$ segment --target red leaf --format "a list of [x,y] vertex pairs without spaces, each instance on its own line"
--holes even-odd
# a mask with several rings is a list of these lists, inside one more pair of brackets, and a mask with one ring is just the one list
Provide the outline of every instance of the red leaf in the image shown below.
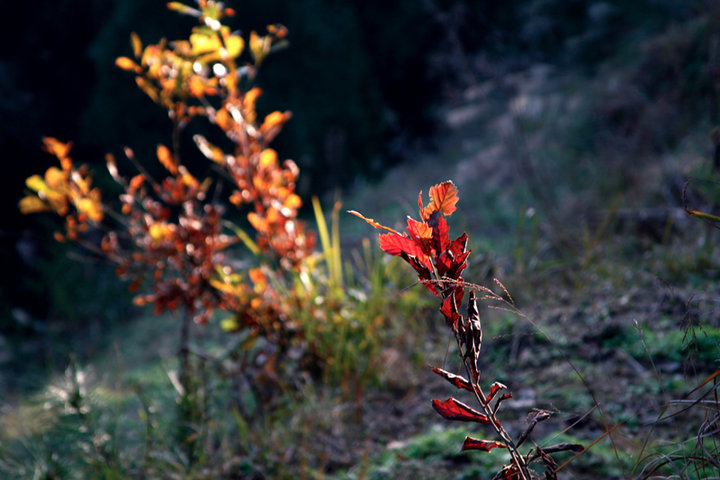
[[437,367],[430,366],[431,370],[444,378],[458,389],[464,389],[469,391],[473,391],[472,387],[468,381],[464,377],[457,375],[451,373]]
[[457,328],[457,323],[461,317],[458,311],[457,307],[456,298],[454,294],[450,294],[452,295],[447,296],[443,302],[440,312],[445,316],[447,325],[454,330],[458,329]]
[[379,243],[382,250],[391,255],[399,256],[403,252],[409,255],[417,257],[424,257],[425,255],[420,245],[417,244],[413,239],[393,233],[379,235]]
[[486,403],[489,403],[495,396],[498,392],[499,391],[503,389],[507,389],[507,386],[499,382],[493,382],[493,383],[490,388],[490,392],[487,395],[486,399]]
[[434,399],[432,400],[433,408],[442,416],[448,420],[475,422],[487,424],[491,423],[490,419],[485,415],[473,409],[467,405],[451,397],[444,402]]
[[488,452],[494,448],[507,448],[507,445],[501,442],[497,441],[479,440],[467,436],[462,447],[462,451],[471,450],[480,450]]
[[444,215],[451,215],[456,209],[456,204],[459,200],[458,195],[458,191],[452,181],[448,181],[431,187],[429,192],[430,198],[430,202],[422,211],[422,219],[428,219],[433,212],[437,211]]
[[432,294],[437,296],[438,292],[434,284],[431,280],[432,276],[431,268],[432,266],[427,256],[424,256],[420,259],[413,255],[409,255],[405,252],[401,252],[401,257],[411,265],[413,269],[415,269],[418,274],[419,279],[428,289]]
[[432,214],[428,222],[432,228],[432,245],[439,254],[445,251],[450,244],[449,233],[449,228],[445,219],[442,215],[436,214]]

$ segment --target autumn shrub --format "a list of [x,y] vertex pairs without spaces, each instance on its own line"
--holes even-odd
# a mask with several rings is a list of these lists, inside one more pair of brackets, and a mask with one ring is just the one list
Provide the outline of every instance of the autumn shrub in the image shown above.
[[[270,25],[263,37],[252,30],[246,40],[223,23],[236,13],[219,1],[199,0],[196,8],[176,2],[167,3],[169,8],[199,20],[187,39],[144,45],[138,35],[131,35],[132,57],[118,57],[115,65],[133,75],[138,88],[165,111],[173,129],[169,145],[159,144],[155,151],[157,165],[153,167],[127,147],[123,162],[107,154],[107,170],[121,191],[117,204],[107,199],[86,165],[76,165],[71,156],[72,144],[46,137],[43,148],[56,157],[59,164],[27,179],[28,195],[19,201],[22,213],[54,212],[65,220],[63,230],[54,234],[57,240],[77,243],[114,264],[116,273],[129,281],[136,306],[151,305],[155,314],[180,312],[177,389],[179,397],[178,438],[190,465],[202,457],[197,433],[203,424],[208,391],[203,382],[209,364],[225,375],[242,370],[246,360],[229,369],[220,364],[243,356],[230,352],[221,360],[211,360],[192,346],[192,323],[206,325],[217,309],[233,313],[220,324],[227,332],[242,332],[235,348],[257,353],[261,367],[239,372],[250,383],[275,383],[256,399],[264,403],[266,392],[284,392],[294,382],[279,377],[296,375],[300,370],[342,385],[345,393],[356,398],[377,375],[381,333],[386,330],[387,310],[399,302],[386,296],[377,277],[366,287],[362,278],[341,255],[336,207],[331,235],[318,201],[314,206],[323,252],[315,251],[316,236],[298,216],[303,202],[295,190],[300,170],[292,160],[282,160],[270,146],[292,114],[276,110],[261,118],[255,108],[262,91],[253,82],[267,55],[284,44],[287,31],[282,25]],[[222,180],[197,178],[180,156],[180,145],[189,135]],[[213,134],[189,134],[190,127],[203,120],[214,128]],[[238,225],[227,220],[230,207],[246,217]],[[387,273],[379,262],[366,268]],[[135,173],[125,173],[129,162]]]

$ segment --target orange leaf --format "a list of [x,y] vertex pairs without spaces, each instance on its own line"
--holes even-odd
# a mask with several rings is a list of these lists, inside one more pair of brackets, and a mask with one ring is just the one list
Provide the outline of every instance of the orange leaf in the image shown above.
[[57,190],[65,186],[66,182],[66,174],[58,168],[54,167],[50,167],[45,174],[45,183],[49,188]]
[[136,58],[140,58],[142,54],[142,43],[137,33],[133,32],[131,34],[131,43],[133,51],[133,53]]
[[268,233],[269,229],[268,221],[254,212],[250,212],[247,217],[251,225],[259,232],[264,233]]
[[55,138],[51,137],[43,137],[44,146],[44,150],[49,153],[59,158],[67,157],[72,146],[72,142],[64,143],[59,141]]
[[299,209],[302,205],[302,201],[300,197],[296,194],[293,193],[288,196],[285,201],[283,205],[286,209],[287,208],[295,210]]
[[132,194],[140,188],[140,187],[143,183],[145,179],[144,175],[142,174],[138,174],[131,179],[129,186],[128,193]]
[[358,212],[353,210],[346,211],[347,212],[365,221],[375,228],[382,229],[386,230],[396,235],[401,236],[399,232],[389,227],[384,226],[376,222],[374,219],[365,217]]
[[161,144],[157,146],[157,156],[161,164],[173,175],[177,175],[178,171],[178,165],[176,160],[173,156],[169,149]]
[[49,211],[50,209],[41,199],[36,196],[26,196],[20,200],[19,205],[20,210],[22,214],[26,214],[42,212]]
[[438,211],[444,215],[451,215],[456,209],[456,203],[459,201],[457,189],[452,181],[447,181],[445,182],[434,186],[430,188],[430,203],[422,210],[421,214],[422,220],[427,220],[433,212]]
[[290,119],[291,115],[289,112],[282,112],[276,111],[267,115],[261,127],[261,132],[265,133],[275,127],[279,127]]
[[198,75],[192,75],[188,80],[188,86],[190,90],[191,95],[197,98],[201,97],[205,94],[206,88],[205,82],[204,82],[203,78]]
[[115,61],[115,65],[123,70],[132,71],[139,73],[141,69],[133,60],[124,56],[120,56]]
[[75,201],[75,205],[78,211],[82,214],[86,215],[92,221],[96,223],[102,221],[103,217],[102,205],[98,202],[93,199],[89,198],[80,198]]
[[228,111],[223,107],[216,112],[215,117],[215,122],[222,130],[228,131],[232,129],[235,123]]
[[409,217],[408,216],[407,221],[408,225],[407,230],[412,238],[417,241],[421,241],[425,242],[429,241],[432,237],[433,231],[432,227],[426,223],[417,221]]

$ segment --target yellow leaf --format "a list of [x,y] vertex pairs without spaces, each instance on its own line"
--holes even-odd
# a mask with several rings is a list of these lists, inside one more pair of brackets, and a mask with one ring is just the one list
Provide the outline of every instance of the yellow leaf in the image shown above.
[[142,43],[137,33],[133,32],[131,34],[131,43],[133,51],[133,53],[136,58],[140,58],[142,54]]
[[219,37],[215,34],[210,35],[202,33],[194,33],[190,35],[190,42],[192,46],[191,54],[195,56],[205,55],[210,53],[213,54],[210,58],[219,58],[219,51],[222,46]]
[[184,167],[181,173],[181,179],[184,185],[185,185],[192,188],[197,188],[199,187],[199,183],[197,179],[191,174],[186,170],[185,171]]
[[77,209],[81,214],[85,214],[90,220],[94,222],[98,222],[102,221],[103,217],[103,213],[101,205],[92,199],[88,198],[81,198],[75,201],[75,205]]
[[220,325],[223,330],[228,331],[236,331],[238,330],[240,326],[239,325],[234,317],[229,317],[231,318],[223,319],[220,324]]
[[230,295],[234,294],[236,289],[233,285],[214,279],[210,279],[209,284],[214,288],[222,292]]
[[226,37],[225,36],[224,41],[226,50],[229,57],[233,59],[237,57],[242,53],[244,46],[244,41],[241,36],[234,35],[230,35]]
[[27,178],[25,183],[27,187],[34,191],[39,192],[47,191],[48,187],[42,177],[37,174]]
[[267,37],[261,37],[253,30],[250,35],[249,42],[249,47],[251,51],[252,56],[256,65],[260,65],[269,51],[269,42]]
[[297,210],[298,209],[302,206],[302,201],[300,197],[298,195],[294,193],[289,195],[286,199],[284,203],[284,207],[291,209]]
[[148,232],[152,241],[157,242],[169,239],[172,236],[173,230],[172,226],[166,223],[159,222],[149,225]]
[[272,149],[269,148],[262,151],[260,155],[260,159],[259,164],[260,168],[271,168],[277,165],[277,153]]

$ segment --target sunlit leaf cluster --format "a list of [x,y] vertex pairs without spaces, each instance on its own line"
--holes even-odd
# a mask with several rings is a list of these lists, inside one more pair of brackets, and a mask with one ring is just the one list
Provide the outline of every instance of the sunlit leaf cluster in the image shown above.
[[91,224],[97,224],[103,220],[104,215],[100,191],[96,188],[91,188],[91,180],[87,167],[83,165],[76,169],[69,155],[71,143],[63,143],[53,138],[44,138],[44,149],[58,158],[61,168],[49,167],[43,176],[33,175],[26,180],[26,186],[33,192],[21,199],[19,207],[22,213],[54,212],[65,218],[65,234],[55,233],[56,238],[61,241],[66,239],[77,240],[78,235],[86,231]]
[[[217,1],[199,0],[194,7],[171,1],[168,8],[198,18],[188,38],[145,45],[136,33],[131,35],[132,57],[116,58],[116,66],[134,74],[138,87],[154,102],[166,110],[174,128],[172,147],[157,146],[156,159],[164,168],[164,178],[154,179],[129,148],[125,153],[138,172],[128,178],[122,174],[113,156],[107,155],[107,165],[113,179],[121,186],[120,211],[115,213],[111,206],[101,204],[99,190],[91,189],[88,167],[74,168],[68,154],[71,145],[47,138],[46,149],[60,160],[62,168],[50,167],[43,178],[35,174],[26,181],[31,193],[19,203],[23,213],[53,211],[66,219],[66,233],[57,237],[78,240],[78,234],[103,221],[103,211],[112,211],[117,224],[102,226],[110,231],[103,236],[100,252],[117,264],[117,273],[131,280],[130,289],[138,292],[134,303],[154,305],[156,313],[183,308],[199,323],[206,323],[215,308],[235,310],[243,320],[234,326],[238,328],[250,326],[265,330],[281,318],[277,297],[268,281],[262,281],[266,271],[297,271],[305,259],[314,252],[314,236],[297,217],[303,202],[294,190],[300,169],[290,160],[281,161],[269,145],[290,118],[290,112],[272,112],[259,121],[255,106],[261,89],[251,86],[257,69],[271,51],[281,45],[288,32],[282,25],[269,25],[265,36],[252,31],[247,40],[222,22],[236,12]],[[199,180],[180,162],[179,139],[190,122],[196,118],[205,118],[229,139],[232,146],[228,152],[199,135],[192,136],[198,148],[234,186],[226,200],[244,212],[254,232],[252,236],[235,227],[227,233],[223,215],[227,205],[208,199],[213,179]],[[236,242],[244,244],[265,263],[263,267],[235,273],[224,257],[226,248]]]

